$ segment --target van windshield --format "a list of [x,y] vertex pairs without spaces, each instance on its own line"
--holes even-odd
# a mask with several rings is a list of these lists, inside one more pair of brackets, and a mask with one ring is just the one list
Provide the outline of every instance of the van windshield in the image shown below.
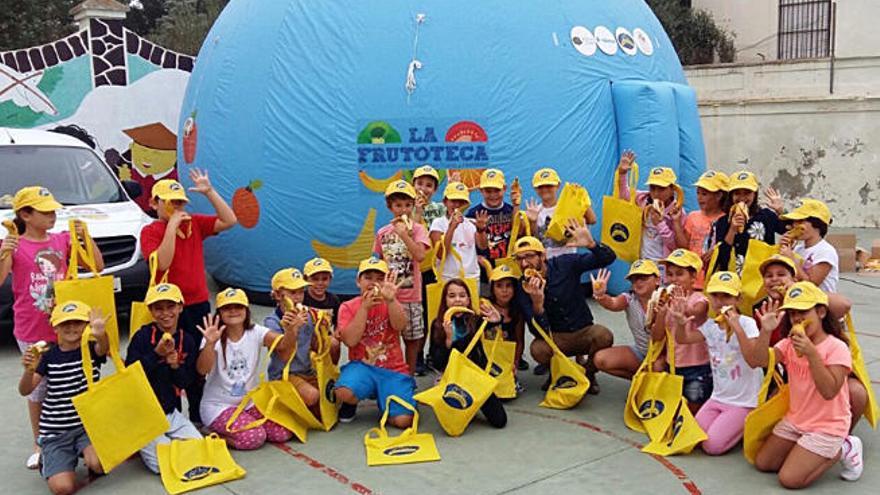
[[90,150],[78,148],[53,146],[1,146],[0,154],[0,208],[7,209],[12,207],[12,199],[16,191],[23,187],[37,185],[47,188],[59,202],[66,206],[121,202],[128,200],[119,183],[104,163]]

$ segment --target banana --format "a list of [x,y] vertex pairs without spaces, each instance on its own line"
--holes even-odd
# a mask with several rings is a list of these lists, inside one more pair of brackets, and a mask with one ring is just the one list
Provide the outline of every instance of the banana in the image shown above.
[[[18,237],[19,233],[17,228],[14,222],[10,219],[5,219],[7,220],[3,220],[2,224],[7,230],[7,238]],[[4,252],[0,257],[0,261],[5,260],[9,256],[10,252]]]
[[795,225],[790,229],[786,233],[792,241],[796,241],[800,239],[804,232],[804,227],[800,224]]
[[408,230],[412,230],[413,226],[413,223],[409,216],[405,214],[404,214],[399,217],[396,221],[402,221],[405,226]]
[[173,337],[170,333],[164,332],[160,339],[160,342],[168,341],[172,341],[173,343]]
[[491,264],[486,258],[482,257],[478,258],[478,262],[488,276],[491,275],[493,268]]
[[513,205],[515,210],[519,209],[521,203],[522,193],[522,189],[518,177],[515,177],[510,187],[510,193],[511,201]]
[[683,207],[684,199],[684,192],[681,186],[677,184],[673,184],[676,193],[675,197],[676,205],[679,210]]
[[447,309],[444,315],[444,324],[451,322],[453,317],[458,314],[463,313],[474,314],[474,311],[468,308],[464,307],[452,307]]
[[[743,202],[737,202],[731,207],[729,218],[732,219],[737,213],[742,214],[747,222],[749,218],[749,213],[748,206]],[[738,227],[737,232],[739,233],[743,233],[745,228],[745,223],[742,227]]]
[[543,281],[544,279],[540,272],[537,270],[532,268],[528,268],[523,273],[524,277],[528,279],[533,278],[538,278],[538,279]]
[[295,303],[288,297],[284,297],[283,301],[285,312],[301,313],[305,312],[309,309],[301,303]]
[[727,321],[726,316],[728,312],[734,309],[734,306],[723,306],[720,310],[714,320],[718,324],[720,328],[724,329],[726,333],[726,339],[728,343],[733,333],[732,329],[729,325]]
[[[812,323],[810,320],[805,320],[801,322],[793,325],[790,331],[790,334],[795,334],[806,335],[805,331],[805,327]],[[802,353],[796,351],[796,355],[799,357],[802,357]]]
[[390,177],[385,179],[377,179],[369,176],[365,171],[361,170],[359,173],[359,177],[362,184],[369,190],[377,193],[384,194],[388,185],[395,181],[403,179],[403,171],[399,170]]
[[673,283],[665,287],[660,287],[653,292],[647,306],[646,315],[646,327],[652,327],[656,313],[657,306],[661,303],[667,302],[671,299],[673,292],[676,287]]
[[372,290],[372,294],[374,297],[378,297],[380,294],[380,288],[377,286],[373,286]]
[[49,346],[47,342],[41,340],[33,344],[27,348],[27,352],[31,353],[34,358],[31,365],[28,369],[31,371],[34,371],[39,363],[41,356],[49,350]]
[[356,269],[360,261],[369,257],[372,253],[372,247],[374,238],[376,214],[376,209],[370,208],[369,212],[361,229],[357,236],[350,244],[343,246],[332,246],[319,241],[315,239],[311,240],[311,245],[318,256],[330,262],[333,267],[337,267],[345,269]]

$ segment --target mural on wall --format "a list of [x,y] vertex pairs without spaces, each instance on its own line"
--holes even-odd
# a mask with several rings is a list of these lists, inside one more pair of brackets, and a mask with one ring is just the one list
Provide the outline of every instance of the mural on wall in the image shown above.
[[[78,125],[93,137],[109,165],[115,168],[122,179],[137,181],[147,192],[157,179],[177,177],[176,134],[170,130],[177,128],[181,104],[195,58],[165,49],[124,28],[120,19],[90,19],[87,28],[65,38],[40,46],[0,53],[0,127],[51,129],[62,125]],[[146,210],[148,197],[143,196],[136,201]]]

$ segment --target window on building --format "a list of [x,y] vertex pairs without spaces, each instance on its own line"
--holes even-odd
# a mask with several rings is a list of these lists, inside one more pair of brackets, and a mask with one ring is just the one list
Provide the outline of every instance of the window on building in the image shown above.
[[830,52],[832,29],[832,0],[779,0],[779,16],[778,59],[787,59],[820,58],[830,56]]

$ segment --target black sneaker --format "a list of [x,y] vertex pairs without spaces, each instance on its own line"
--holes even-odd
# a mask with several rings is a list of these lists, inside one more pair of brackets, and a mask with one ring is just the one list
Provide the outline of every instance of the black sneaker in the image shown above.
[[548,373],[550,368],[546,365],[540,363],[535,366],[533,370],[533,374],[538,375],[543,375]]
[[527,371],[530,367],[528,362],[524,359],[520,359],[517,365],[518,370],[521,371]]
[[551,377],[548,376],[547,378],[541,387],[541,390],[546,392],[549,388],[551,383]]
[[338,419],[340,423],[350,423],[356,418],[357,405],[353,404],[343,403],[339,410],[338,415]]

